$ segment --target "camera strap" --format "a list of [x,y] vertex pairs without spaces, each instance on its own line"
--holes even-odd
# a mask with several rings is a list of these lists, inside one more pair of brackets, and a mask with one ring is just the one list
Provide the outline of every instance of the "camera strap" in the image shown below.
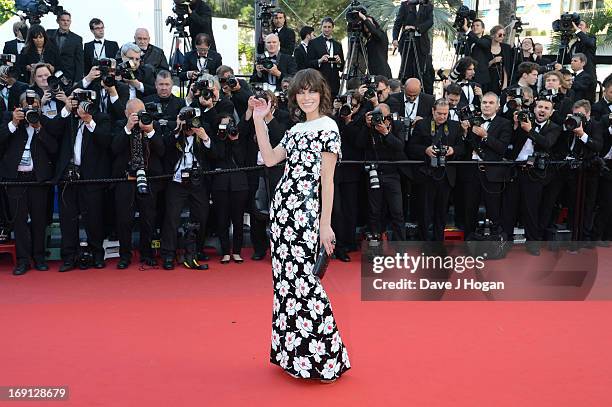
[[[448,140],[449,131],[448,127],[448,123],[446,122],[442,128],[442,132],[436,131],[436,124],[434,120],[431,120],[431,129],[432,145],[437,145],[442,141]],[[444,138],[445,140],[442,139]]]

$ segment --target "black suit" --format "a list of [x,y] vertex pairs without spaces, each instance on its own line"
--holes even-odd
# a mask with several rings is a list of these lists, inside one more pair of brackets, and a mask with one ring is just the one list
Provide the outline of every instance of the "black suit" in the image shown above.
[[[600,175],[599,180],[597,203],[598,202],[598,208],[594,224],[593,240],[604,240],[609,241],[612,230],[610,223],[610,219],[612,219],[612,172],[603,170]],[[600,155],[605,161],[607,167],[612,169],[612,160],[605,158],[612,147],[612,132],[610,129],[611,123],[608,117],[609,111],[607,103],[603,97],[599,102],[604,102],[606,111],[601,117],[600,121],[603,129],[603,146],[600,151]]]
[[458,122],[448,121],[442,126],[435,125],[433,138],[432,134],[432,120],[421,120],[416,124],[411,138],[407,146],[408,159],[424,160],[425,164],[418,167],[414,172],[416,177],[422,177],[417,193],[420,202],[419,227],[421,240],[432,240],[428,235],[429,226],[433,226],[433,241],[443,241],[448,211],[448,205],[451,191],[456,181],[456,166],[449,165],[444,168],[433,168],[430,164],[430,158],[426,153],[426,149],[431,146],[448,146],[453,148],[454,154],[447,157],[448,161],[461,157],[464,153],[462,140],[463,130]]
[[[481,87],[479,83],[468,81],[469,82],[463,81],[456,83],[461,86],[462,90],[457,108],[459,110],[468,105],[480,106],[480,97],[475,94],[475,87]],[[466,94],[463,90],[468,87],[471,89],[467,91],[473,96],[471,104]]]
[[319,66],[318,60],[324,55],[329,55],[328,46],[325,37],[319,36],[309,42],[307,55],[309,67],[319,70],[328,83],[331,89],[331,94],[333,98],[340,92],[340,76],[343,70],[345,61],[342,46],[339,42],[334,39],[330,40],[333,45],[333,55],[330,55],[330,59],[337,55],[340,57],[340,64],[334,63],[324,63]]
[[277,33],[280,43],[280,52],[291,56],[296,45],[296,37],[295,33],[290,27],[284,26],[279,30],[275,28],[272,33]]
[[601,120],[605,117],[607,118],[612,112],[612,102],[608,102],[603,96],[599,101],[593,104],[591,108],[591,115],[597,120]]
[[212,50],[216,50],[216,46],[212,26],[212,8],[202,0],[197,0],[193,6],[190,6],[193,11],[187,18],[186,23],[189,28],[189,33],[192,39],[192,49],[196,47],[195,41],[197,34],[204,33],[210,35],[210,47]]
[[8,41],[5,42],[4,47],[2,53],[5,54],[11,54],[16,56],[16,65],[20,64],[19,63],[20,56],[20,52],[18,52],[18,41],[15,37],[15,39]]
[[[492,91],[499,94],[501,90],[500,82],[503,85],[505,75],[507,75],[507,83],[509,86],[513,79],[509,77],[512,71],[513,55],[512,49],[509,44],[501,43],[501,51],[502,61],[498,67],[493,66],[489,67],[489,63],[494,57],[491,51],[491,46],[492,40],[490,36],[486,35],[479,37],[471,31],[468,34],[468,47],[470,51],[470,56],[477,61],[475,72],[474,80],[482,86],[483,92]],[[498,75],[498,69],[501,70],[502,75]]]
[[8,95],[8,107],[0,96],[0,113],[7,111],[11,113],[16,107],[20,106],[19,101],[20,96],[29,88],[27,84],[17,81],[9,88]]
[[599,178],[599,168],[591,164],[591,159],[601,151],[603,145],[602,124],[591,119],[583,128],[588,137],[586,144],[571,131],[562,131],[557,141],[550,150],[554,160],[564,160],[568,156],[585,161],[582,171],[584,171],[584,185],[583,218],[581,226],[582,231],[578,235],[575,225],[574,218],[576,203],[576,193],[578,170],[571,169],[569,165],[558,166],[558,170],[554,168],[550,172],[550,181],[544,189],[539,219],[541,230],[546,230],[552,220],[554,207],[560,194],[565,188],[568,211],[568,225],[574,232],[574,238],[578,240],[591,240],[593,236],[593,222]]
[[[509,167],[492,165],[471,165],[467,178],[466,187],[466,216],[465,235],[467,239],[476,230],[478,209],[482,195],[484,198],[487,216],[492,221],[491,234],[501,233],[501,207],[503,186],[509,177]],[[485,161],[501,161],[512,138],[512,123],[498,114],[491,121],[487,130],[487,141],[475,135],[470,129],[467,136],[468,147],[472,150],[477,152],[479,157]]]
[[118,99],[113,103],[108,92],[104,91],[104,97],[101,91],[105,89],[101,85],[101,80],[96,80],[85,88],[83,81],[81,80],[74,86],[77,88],[92,90],[96,92],[97,96],[96,100],[97,108],[101,112],[109,114],[112,122],[119,120],[123,117],[126,117],[124,113],[127,102],[129,99],[129,86],[122,82],[117,82],[115,86],[117,93]]
[[[387,103],[389,106],[392,113],[396,113],[403,117],[407,117],[410,113],[410,111],[406,111],[406,99],[404,93],[400,92],[389,96]],[[416,115],[424,118],[432,116],[432,110],[435,100],[433,96],[425,93],[421,93],[418,98],[418,104],[416,108]]]
[[42,62],[48,63],[55,67],[55,71],[61,70],[59,52],[53,43],[50,42],[44,49],[42,55],[37,52],[34,48],[29,48],[27,47],[23,49],[18,61],[19,80],[25,83],[29,83],[31,75],[27,68],[28,65],[35,64]]
[[56,71],[60,68],[68,78],[75,82],[83,77],[84,65],[84,59],[82,38],[78,35],[72,32],[68,32],[65,37],[62,47],[60,49],[60,37],[59,32],[56,28],[52,30],[47,30],[48,36],[55,44],[59,52],[59,66],[56,66]]
[[596,80],[590,73],[585,70],[576,75],[573,82],[572,87],[573,92],[574,90],[574,100],[579,100],[584,99],[589,100],[593,105],[595,98],[596,85]]
[[[433,25],[433,4],[429,3],[418,6],[418,12],[416,5],[412,5],[407,2],[403,2],[399,8],[393,28],[393,40],[399,40],[399,50],[402,54],[402,58],[407,58],[405,71],[403,77],[399,78],[403,83],[407,78],[414,77],[418,77],[416,63],[417,55],[421,73],[423,77],[423,86],[426,93],[433,94],[433,71],[429,30]],[[408,33],[402,29],[406,26],[415,26],[417,33],[421,36],[415,36],[416,52],[415,57],[414,50],[408,48]],[[398,76],[402,76],[401,71]]]
[[[18,264],[28,264],[31,256],[37,264],[45,261],[45,235],[47,203],[49,186],[8,186],[6,189],[13,228],[16,239],[16,252]],[[53,171],[52,155],[57,151],[57,142],[54,136],[45,128],[49,119],[41,118],[42,127],[38,130],[31,128],[32,138],[29,146],[29,150],[33,171],[17,171],[27,146],[28,137],[28,125],[22,121],[13,133],[9,128],[9,121],[5,121],[0,130],[0,146],[5,145],[4,154],[0,162],[0,170],[5,180],[18,181],[45,181],[51,179]],[[31,221],[28,227],[28,216]]]
[[[527,241],[538,241],[544,239],[544,231],[539,228],[539,211],[541,203],[543,190],[548,181],[548,172],[525,164],[513,168],[513,176],[511,181],[507,183],[503,195],[503,230],[509,237],[513,236],[515,223],[520,213]],[[548,154],[551,148],[557,142],[562,128],[550,120],[541,125],[536,129],[536,123],[532,123],[532,130],[528,133],[518,127],[514,132],[511,144],[512,148],[507,155],[510,160],[516,161],[527,141],[531,140],[533,153],[529,155],[540,154]],[[521,161],[527,159],[521,155]]]
[[155,71],[153,67],[149,65],[142,65],[142,63],[134,73],[135,78],[142,83],[144,88],[144,93],[137,89],[136,92],[136,97],[142,100],[145,97],[156,93],[155,84]]
[[293,56],[296,62],[297,69],[298,71],[309,67],[307,52],[307,45],[305,49],[305,45],[301,43],[294,49],[293,54]]
[[[102,260],[104,255],[102,244],[104,237],[104,226],[101,221],[105,199],[106,184],[73,185],[67,184],[59,189],[62,197],[60,204],[60,226],[62,238],[61,255],[64,261],[74,261],[79,243],[78,232],[79,228],[78,221],[79,214],[83,215],[89,245],[92,250],[95,260]],[[110,119],[105,113],[95,113],[93,118],[97,126],[92,133],[86,125],[82,126],[81,160],[80,169],[81,179],[99,179],[108,178],[111,174],[111,161],[109,155],[109,147],[112,140]],[[66,170],[73,159],[75,143],[77,139],[77,131],[81,123],[79,119],[70,116],[64,119],[57,119],[62,122],[63,130],[54,181],[65,178]]]
[[270,81],[273,80],[275,81],[276,89],[279,90],[281,89],[281,84],[282,80],[286,77],[295,75],[297,71],[296,62],[292,56],[281,53],[276,55],[276,64],[278,69],[281,73],[280,77],[276,77],[273,79],[269,78],[273,75],[269,75],[265,70],[260,73],[258,73],[255,68],[249,82],[254,83],[267,83],[271,84]]
[[186,54],[183,68],[179,76],[183,81],[187,81],[187,71],[195,71],[199,72],[203,69],[206,69],[212,75],[216,75],[216,71],[222,64],[222,56],[217,52],[213,50],[209,50],[207,56],[210,59],[205,60],[204,64],[201,68],[198,64],[198,58],[197,50],[192,50]]
[[240,90],[236,91],[232,91],[229,96],[229,100],[231,101],[235,108],[235,110],[239,119],[243,117],[245,113],[248,108],[248,99],[254,94],[246,81],[242,79],[237,79],[240,84]]
[[392,77],[391,70],[388,63],[388,52],[389,40],[386,32],[381,29],[376,27],[370,20],[365,20],[364,25],[368,28],[370,35],[366,42],[366,46],[368,57],[368,70],[370,75],[382,75],[389,79]]
[[161,119],[166,120],[167,124],[161,127],[163,135],[169,135],[176,127],[176,118],[181,108],[185,107],[185,100],[172,95],[169,98],[161,99],[157,93],[156,94],[150,95],[146,97],[142,100],[144,104],[151,103],[159,103],[162,108],[162,115]]
[[144,52],[141,58],[141,65],[144,64],[150,65],[154,68],[155,72],[159,72],[161,70],[169,70],[168,62],[164,52],[162,49],[151,44],[147,48]]
[[[114,185],[114,194],[116,211],[117,231],[120,244],[120,258],[130,261],[132,253],[132,230],[136,209],[138,209],[140,226],[140,257],[153,258],[151,243],[155,223],[156,197],[158,186],[158,181],[149,181],[149,194],[142,194],[137,192],[135,182],[122,182]],[[121,178],[135,175],[129,167],[132,155],[133,134],[126,134],[125,127],[128,121],[122,120],[115,124],[111,149],[114,159],[112,167],[112,178]],[[140,134],[146,165],[145,169],[147,177],[164,174],[162,161],[165,151],[165,146],[160,126],[154,125],[154,132],[150,138],[145,134]]]
[[118,43],[114,41],[104,40],[102,46],[101,55],[95,55],[95,45],[94,40],[84,44],[84,74],[87,75],[91,69],[93,65],[94,60],[102,58],[108,58],[115,59],[119,52],[119,48]]
[[577,53],[582,53],[586,55],[587,59],[587,63],[585,66],[585,70],[591,74],[592,76],[596,78],[596,59],[597,41],[595,35],[589,33],[579,32],[576,36],[577,40],[571,47],[568,53],[566,53],[563,64],[569,64],[571,61],[571,57]]

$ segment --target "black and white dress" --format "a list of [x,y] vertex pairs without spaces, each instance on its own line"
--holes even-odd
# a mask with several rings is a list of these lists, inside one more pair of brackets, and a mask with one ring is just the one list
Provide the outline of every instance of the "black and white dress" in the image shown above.
[[271,245],[274,291],[271,355],[270,360],[292,374],[303,378],[322,379],[335,379],[350,368],[349,358],[336,325],[329,300],[318,278],[312,274],[319,245],[319,226],[321,210],[319,193],[322,152],[330,152],[340,155],[340,138],[337,124],[331,118],[324,116],[313,121],[297,124],[284,134],[281,144],[288,152],[283,176],[277,186],[271,208]]

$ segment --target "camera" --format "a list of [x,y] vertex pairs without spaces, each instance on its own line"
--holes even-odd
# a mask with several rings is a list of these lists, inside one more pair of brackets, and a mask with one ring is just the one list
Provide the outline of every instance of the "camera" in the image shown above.
[[346,117],[350,115],[351,115],[353,107],[352,104],[352,96],[349,94],[345,95],[342,95],[336,99],[338,101],[342,103],[342,105],[338,111],[338,115],[341,117]]
[[529,122],[534,123],[535,121],[535,114],[528,109],[522,109],[517,113],[517,117],[520,123],[521,122],[526,123]]
[[203,97],[206,101],[214,97],[214,92],[210,89],[213,85],[209,80],[198,80],[193,84],[193,88],[194,96],[199,97]]
[[94,101],[96,100],[96,92],[91,90],[82,90],[78,89],[72,92],[72,98],[78,102],[80,107],[88,114],[93,114],[95,110],[95,105]]
[[24,113],[26,122],[30,124],[36,124],[40,122],[41,114],[40,110],[33,107],[34,102],[37,96],[36,92],[33,90],[26,90],[26,99],[27,107],[19,109]]
[[254,84],[252,83],[251,85],[253,92],[254,97],[257,99],[262,99],[268,102],[269,100],[268,94],[261,84]]
[[[130,135],[130,159],[128,167],[128,178],[136,178],[136,189],[139,194],[149,194],[149,189],[145,170],[146,166],[143,144],[143,136],[139,128],[134,127]],[[146,111],[137,112],[140,119],[142,114],[149,115]]]
[[281,104],[286,104],[288,101],[288,95],[286,90],[283,90],[279,91],[275,91],[274,93],[278,100],[278,103]]
[[364,94],[364,99],[371,99],[377,96],[377,84],[375,76],[371,75],[363,77],[362,80],[362,85],[366,85],[366,90]]
[[430,166],[433,168],[441,168],[446,166],[446,156],[448,152],[447,146],[441,145],[433,146],[433,150],[435,154],[435,157],[430,157]]
[[79,245],[79,255],[77,259],[77,265],[81,270],[85,270],[91,267],[94,262],[94,258],[91,250],[90,249],[87,241],[81,241]]
[[371,114],[371,123],[372,127],[374,127],[380,124],[383,124],[385,120],[385,116],[384,115],[379,109],[375,109]]
[[48,83],[50,93],[54,96],[58,93],[70,87],[72,83],[72,81],[64,75],[63,71],[59,70],[61,71],[56,71],[54,75],[47,77],[47,85]]
[[272,0],[270,3],[263,2],[259,2],[258,4],[260,11],[256,19],[261,23],[262,32],[265,34],[269,33],[271,31],[273,14],[271,10],[275,8],[276,6]]
[[165,21],[165,25],[170,26],[170,30],[175,29],[180,34],[185,34],[185,27],[190,4],[190,0],[174,0],[174,5],[172,10],[176,17],[172,16],[168,16]]
[[184,127],[182,127],[186,130],[194,128],[201,128],[201,122],[200,118],[201,112],[199,108],[195,108],[187,106],[182,108],[179,112],[178,119],[185,122]]
[[523,98],[522,89],[519,87],[512,87],[506,89],[506,94],[508,98],[506,102],[506,106],[507,106],[509,110],[515,110],[519,108],[523,103]]
[[145,109],[146,110],[142,110],[137,113],[140,122],[144,125],[149,125],[153,123],[154,119],[153,115],[150,113]]
[[218,137],[221,141],[225,141],[228,137],[228,136],[235,137],[239,135],[238,129],[235,124],[233,120],[229,119],[231,120],[227,124],[223,123],[219,124],[217,135]]
[[127,60],[120,63],[116,66],[116,70],[117,74],[121,76],[125,80],[136,80],[134,72],[137,68],[136,62],[131,60]]
[[63,12],[63,7],[59,6],[59,0],[15,0],[15,6],[16,10],[25,12],[25,18],[29,20],[31,24],[40,24],[40,18],[50,12],[51,12],[58,16]]
[[233,88],[237,86],[238,85],[238,81],[234,76],[230,76],[226,78],[225,77],[221,77],[219,78],[219,82],[221,85],[222,86],[226,85],[231,88]]
[[347,32],[361,32],[363,29],[363,21],[359,16],[359,12],[366,16],[367,12],[367,9],[361,5],[359,1],[353,0],[348,7],[346,13],[347,28]]
[[257,57],[257,61],[256,64],[258,65],[262,65],[264,69],[271,70],[275,64],[275,63],[271,58],[266,56],[261,55]]
[[568,131],[572,131],[579,127],[583,126],[587,123],[587,119],[585,115],[581,113],[572,113],[574,114],[569,114],[566,118],[563,123],[564,125],[564,129]]
[[105,86],[110,87],[115,86],[116,84],[114,73],[116,69],[116,60],[109,58],[101,58],[93,61],[93,66],[97,66],[101,74],[100,79],[103,82]]
[[578,13],[571,13],[567,12],[562,14],[558,20],[553,21],[552,26],[553,31],[567,34],[571,34],[575,31],[572,23],[579,24],[581,18]]
[[377,164],[372,163],[374,164],[366,164],[365,167],[364,167],[368,174],[369,186],[372,189],[379,189],[380,187],[380,181],[377,170],[378,167]]
[[522,22],[521,17],[519,17],[513,16],[514,20],[515,20],[513,28],[516,34],[519,34],[523,32],[523,26],[527,26],[530,23]]
[[5,65],[8,63],[15,64],[16,62],[16,56],[12,54],[0,54],[0,65]]
[[471,10],[468,6],[462,5],[458,9],[456,13],[456,17],[453,26],[456,30],[462,30],[464,25],[464,21],[467,20],[468,22],[468,26],[472,24],[477,17],[477,13],[475,10]]
[[533,168],[540,170],[545,170],[548,164],[549,156],[547,153],[539,152],[535,152],[527,158],[526,165]]
[[480,126],[484,123],[484,119],[482,118],[480,110],[474,105],[467,105],[460,109],[457,113],[460,121],[468,121],[471,126]]
[[397,124],[401,130],[401,134],[405,142],[408,142],[411,132],[412,127],[414,123],[412,121],[410,117],[399,116],[398,113],[392,113],[392,121],[399,123]]
[[80,166],[77,165],[70,162],[66,168],[64,178],[69,181],[75,181],[81,179]]
[[162,119],[164,114],[163,111],[163,107],[161,103],[151,102],[149,102],[145,104],[145,111],[151,116],[152,120],[158,120]]
[[197,161],[194,161],[191,168],[181,170],[181,182],[184,184],[190,184],[194,186],[200,186],[202,179],[202,171]]

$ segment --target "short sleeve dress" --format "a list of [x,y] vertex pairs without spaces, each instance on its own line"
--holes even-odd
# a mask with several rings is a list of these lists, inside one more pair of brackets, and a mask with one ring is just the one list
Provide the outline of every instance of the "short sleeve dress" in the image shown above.
[[274,289],[271,355],[269,361],[280,366],[289,373],[303,378],[320,379],[336,379],[350,368],[349,358],[334,319],[330,302],[318,278],[312,274],[319,246],[319,224],[321,211],[319,190],[322,152],[330,152],[340,155],[340,138],[336,121],[324,116],[318,119],[297,124],[286,133],[280,143],[288,153],[283,175],[276,188],[270,211],[271,223],[271,246]]

